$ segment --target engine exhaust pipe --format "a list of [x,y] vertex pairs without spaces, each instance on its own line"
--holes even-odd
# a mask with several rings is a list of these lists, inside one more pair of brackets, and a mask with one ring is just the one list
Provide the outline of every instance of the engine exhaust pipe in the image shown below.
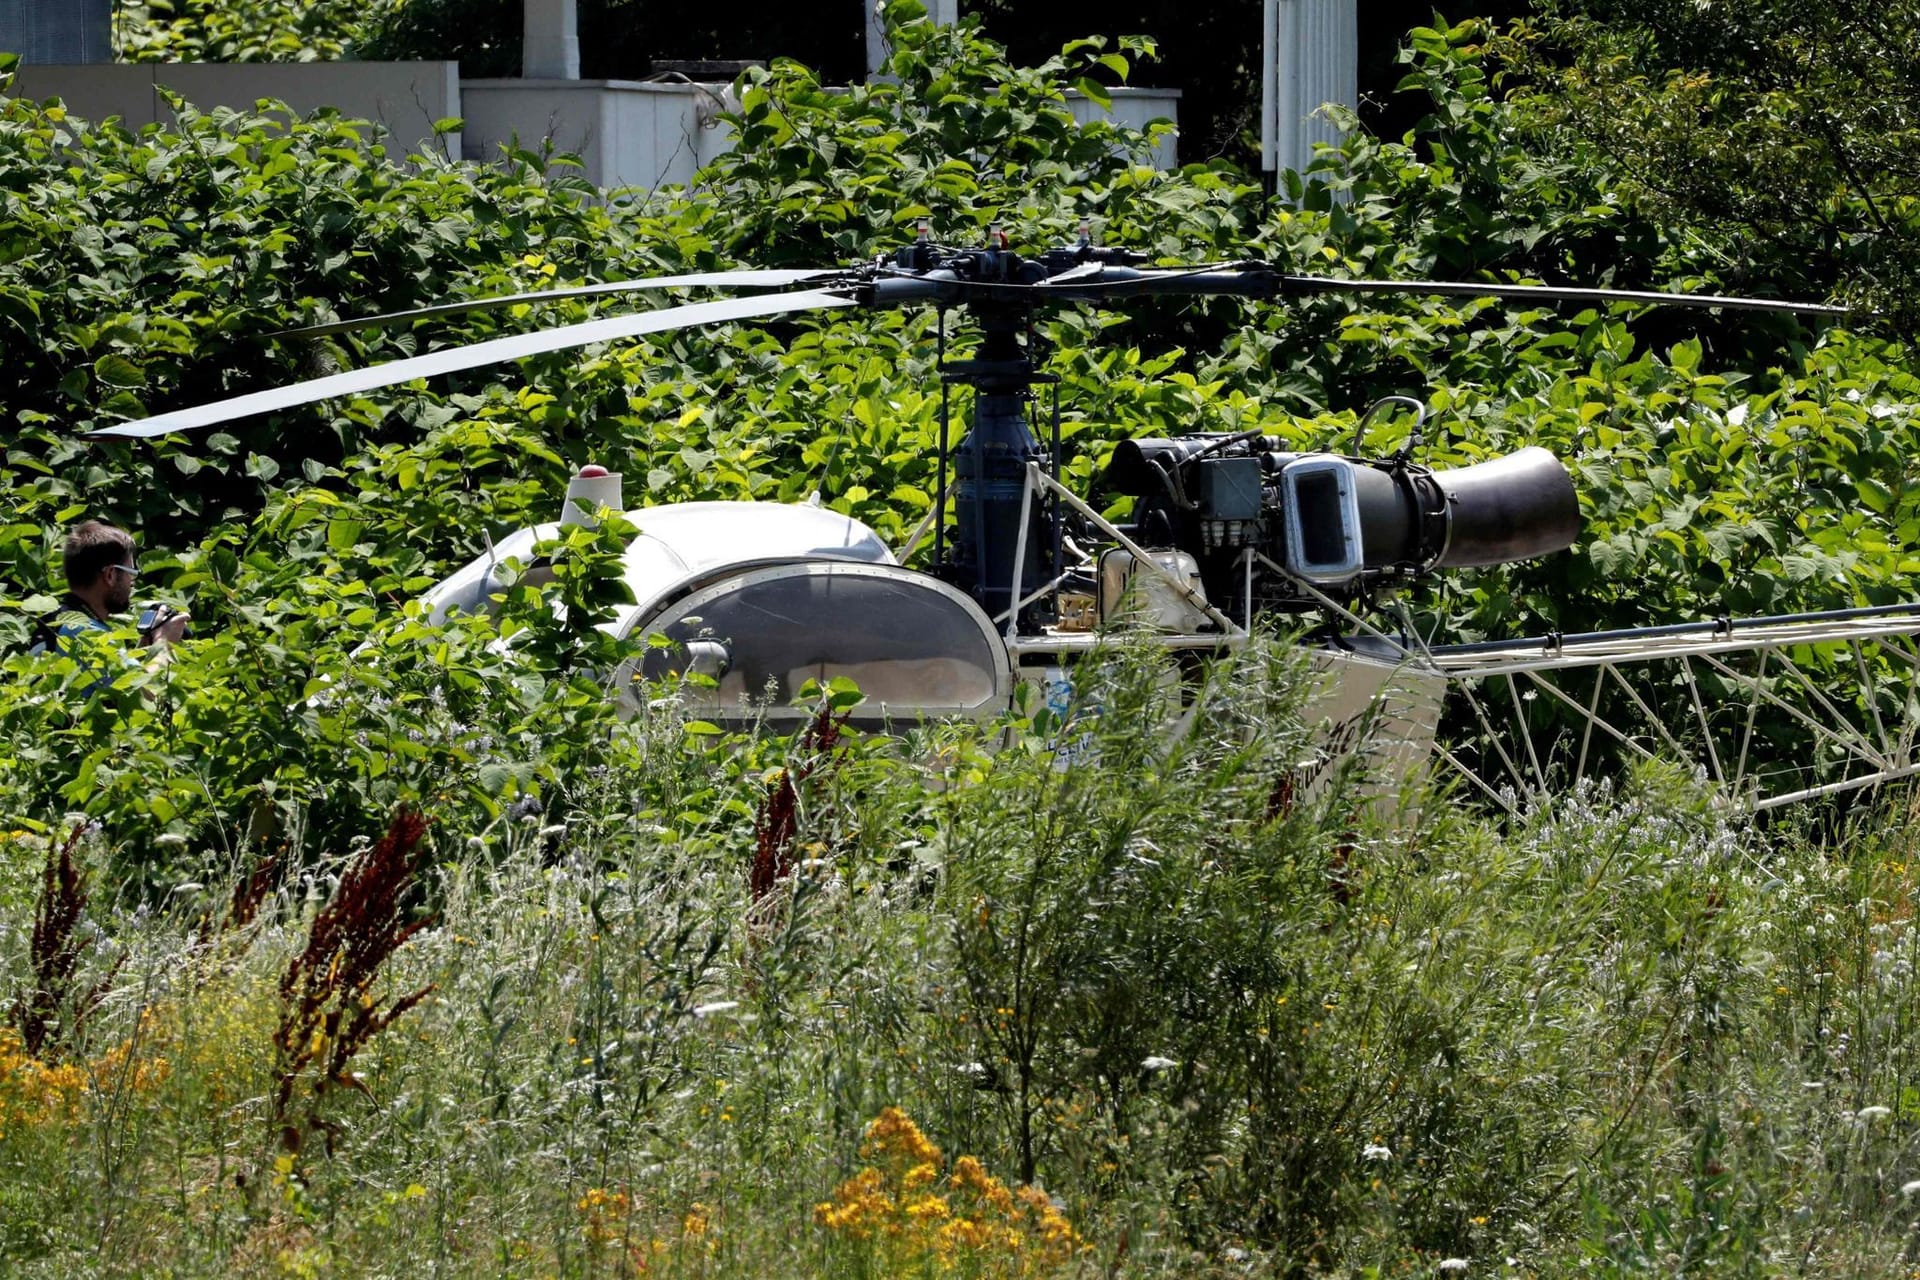
[[1578,501],[1570,473],[1550,451],[1539,447],[1526,447],[1514,453],[1462,468],[1440,471],[1355,466],[1353,476],[1365,567],[1408,565],[1442,569],[1498,565],[1542,556],[1571,547],[1581,530]]

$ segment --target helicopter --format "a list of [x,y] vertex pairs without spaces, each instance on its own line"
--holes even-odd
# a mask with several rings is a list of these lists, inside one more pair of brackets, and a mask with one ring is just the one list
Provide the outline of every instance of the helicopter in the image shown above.
[[[923,223],[911,244],[850,266],[696,272],[472,299],[277,332],[289,342],[523,304],[691,288],[739,293],[450,347],[99,429],[93,436],[148,438],[549,352],[701,326],[845,309],[936,308],[941,399],[936,488],[926,518],[897,550],[862,522],[813,504],[697,502],[636,509],[622,566],[633,601],[601,626],[635,649],[610,683],[629,711],[648,682],[701,673],[682,690],[692,714],[721,724],[782,724],[810,714],[792,700],[807,681],[850,677],[863,693],[854,722],[877,727],[953,715],[985,720],[1007,712],[1026,683],[1058,710],[1071,705],[1073,667],[1124,623],[1175,654],[1212,654],[1244,643],[1263,617],[1308,615],[1322,707],[1335,739],[1364,723],[1374,748],[1403,770],[1433,754],[1509,811],[1584,772],[1595,734],[1642,755],[1704,746],[1714,783],[1748,809],[1862,788],[1917,771],[1911,731],[1890,735],[1877,689],[1864,698],[1874,722],[1846,716],[1791,657],[1811,645],[1861,645],[1920,636],[1920,605],[1478,644],[1427,646],[1407,627],[1369,617],[1403,588],[1438,573],[1524,561],[1566,549],[1580,536],[1579,504],[1567,467],[1538,446],[1447,471],[1418,462],[1425,405],[1390,396],[1362,414],[1348,452],[1301,452],[1262,430],[1125,440],[1114,449],[1102,483],[1133,502],[1130,519],[1111,521],[1063,483],[1058,393],[1043,442],[1033,417],[1047,376],[1035,359],[1034,318],[1050,308],[1172,297],[1228,297],[1280,303],[1322,294],[1403,294],[1593,305],[1619,302],[1838,317],[1846,310],[1823,304],[1709,295],[1470,281],[1417,281],[1301,275],[1255,259],[1169,267],[1090,238],[1024,255],[996,227],[983,247],[940,245]],[[431,617],[489,609],[505,565],[526,563],[560,527],[624,509],[619,475],[589,465],[570,482],[559,521],[513,532],[426,593]],[[1841,759],[1838,773],[1793,785],[1747,773],[1758,707],[1774,705],[1789,670],[1803,677],[1814,712],[1796,712]],[[1577,760],[1536,743],[1525,709],[1541,689],[1586,720]],[[1474,765],[1434,736],[1448,691],[1464,695],[1486,739]],[[1679,663],[1655,685],[1687,689],[1699,732],[1684,744],[1660,693],[1649,699],[1622,672]],[[1725,746],[1727,714],[1708,710],[1694,666],[1713,663],[1715,691],[1747,697],[1746,739]],[[1404,444],[1386,457],[1363,452],[1367,423],[1389,408],[1410,409],[1415,423]],[[968,359],[947,359],[944,318],[956,309],[970,316],[978,341]],[[1649,723],[1624,729],[1601,712],[1607,680],[1628,691],[1605,704],[1637,706]],[[1494,730],[1484,693],[1502,684],[1518,730]],[[952,440],[951,390],[970,389],[968,421]],[[1594,675],[1590,697],[1553,683],[1576,671]],[[928,568],[903,564],[931,535]],[[1735,654],[1760,656],[1754,674],[1729,664]],[[1505,765],[1505,779],[1485,777],[1487,760]]]

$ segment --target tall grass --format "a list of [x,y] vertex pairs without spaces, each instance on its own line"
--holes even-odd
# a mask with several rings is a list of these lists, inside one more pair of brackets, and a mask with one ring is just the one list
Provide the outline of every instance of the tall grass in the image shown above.
[[[1497,829],[1447,796],[1414,791],[1393,805],[1359,762],[1314,788],[1290,785],[1312,746],[1300,672],[1284,645],[1263,645],[1184,685],[1153,656],[1120,648],[1082,678],[1074,711],[1012,733],[933,726],[890,739],[813,732],[789,742],[715,743],[662,714],[626,727],[609,758],[651,762],[576,779],[565,804],[428,827],[429,866],[390,866],[377,912],[343,909],[374,850],[290,850],[271,891],[250,866],[156,902],[95,891],[76,920],[72,991],[105,983],[87,1018],[36,1048],[0,1039],[0,1258],[11,1275],[1429,1274],[1464,1263],[1471,1274],[1906,1274],[1920,1245],[1920,1015],[1913,994],[1915,846],[1897,799],[1837,837],[1733,824],[1673,774],[1563,796],[1525,823]],[[290,1014],[285,978],[343,977],[341,1019],[372,1028],[338,1064]],[[9,1003],[34,990],[31,916],[0,920]],[[105,866],[112,852],[90,833],[73,854]],[[314,961],[319,920],[339,958]],[[22,837],[7,858],[46,857]]]

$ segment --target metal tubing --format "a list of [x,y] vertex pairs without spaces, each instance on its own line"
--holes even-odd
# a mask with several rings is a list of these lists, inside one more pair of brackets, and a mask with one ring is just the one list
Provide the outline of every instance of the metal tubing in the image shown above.
[[[1051,462],[1050,474],[1057,476],[1061,473],[1061,432],[1059,384],[1057,379],[1052,383]],[[1053,534],[1050,572],[1057,578],[1062,572],[1062,539],[1063,535],[1058,494],[1052,494],[1050,516]]]
[[[1761,627],[1820,621],[1844,621],[1912,614],[1920,627],[1920,605],[1904,604],[1749,618],[1707,621],[1571,634],[1550,642],[1558,646],[1626,639],[1675,637],[1696,634],[1732,634]],[[1517,640],[1443,646],[1442,653],[1464,655],[1522,652],[1549,647],[1540,637]]]
[[[1846,755],[1884,767],[1891,764],[1874,751],[1862,749],[1860,745],[1851,742],[1816,719],[1765,689],[1754,688],[1755,695],[1801,724],[1817,736],[1824,738]],[[1742,679],[1737,672],[1709,655],[1701,655],[1702,660],[1729,679],[1738,682]],[[1807,677],[1795,667],[1791,669],[1804,681]],[[1784,663],[1785,656],[1769,650]]]
[[1753,805],[1755,812],[1761,812],[1806,800],[1873,786],[1911,776],[1920,771],[1920,765],[1909,765],[1868,776],[1822,785],[1757,801]]
[[942,566],[945,556],[944,529],[944,508],[946,489],[947,454],[949,445],[949,385],[945,376],[945,308],[937,310],[936,331],[937,335],[936,372],[939,376],[941,391],[939,442],[937,461],[937,490],[935,502],[935,541],[934,564],[936,569]]
[[1183,594],[1189,602],[1228,635],[1244,635],[1244,631],[1216,608],[1195,593],[1189,585],[1176,577],[1136,543],[1082,500],[1052,478],[1040,473],[1035,465],[1029,463],[1029,475],[1037,478],[1042,485],[1056,492],[1065,503],[1092,520],[1100,531],[1110,536],[1124,549],[1128,551],[1148,570],[1155,573]]
[[[903,564],[926,535],[928,529],[942,513],[944,502],[944,488],[935,495],[934,503],[901,547],[898,558]],[[936,549],[936,565],[938,562],[938,553]]]
[[1065,581],[1069,574],[1063,573],[1037,588],[1005,611],[990,620],[997,625],[1013,617],[1021,610],[1056,589]]
[[[1027,475],[1023,489],[1011,578],[1008,591],[1010,601],[1019,601],[1025,565],[1030,516],[1034,505],[1034,477],[1038,472],[1037,464],[1029,460],[1027,464]],[[1017,603],[1008,610],[1005,637],[1009,644],[1016,638],[1019,622],[1019,608]]]

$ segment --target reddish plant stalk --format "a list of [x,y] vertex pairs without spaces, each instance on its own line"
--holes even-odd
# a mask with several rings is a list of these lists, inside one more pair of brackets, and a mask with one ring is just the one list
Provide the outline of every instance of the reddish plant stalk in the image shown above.
[[828,778],[843,760],[837,749],[849,715],[822,705],[801,736],[797,761],[782,771],[778,781],[761,802],[755,824],[755,854],[749,870],[749,887],[754,904],[759,905],[793,870],[793,846],[798,832],[799,788],[815,778]]
[[[429,823],[419,812],[404,808],[395,815],[383,837],[347,868],[332,898],[313,919],[305,948],[291,960],[280,984],[282,1015],[274,1038],[281,1063],[274,1103],[276,1118],[284,1119],[303,1071],[318,1062],[321,1067],[313,1089],[317,1096],[335,1085],[362,1087],[346,1070],[353,1058],[368,1042],[434,990],[431,984],[384,1004],[373,994],[384,964],[419,931],[434,922],[432,916],[406,920],[407,900],[428,855],[421,844]],[[298,1144],[298,1130],[289,1125],[290,1144]]]

